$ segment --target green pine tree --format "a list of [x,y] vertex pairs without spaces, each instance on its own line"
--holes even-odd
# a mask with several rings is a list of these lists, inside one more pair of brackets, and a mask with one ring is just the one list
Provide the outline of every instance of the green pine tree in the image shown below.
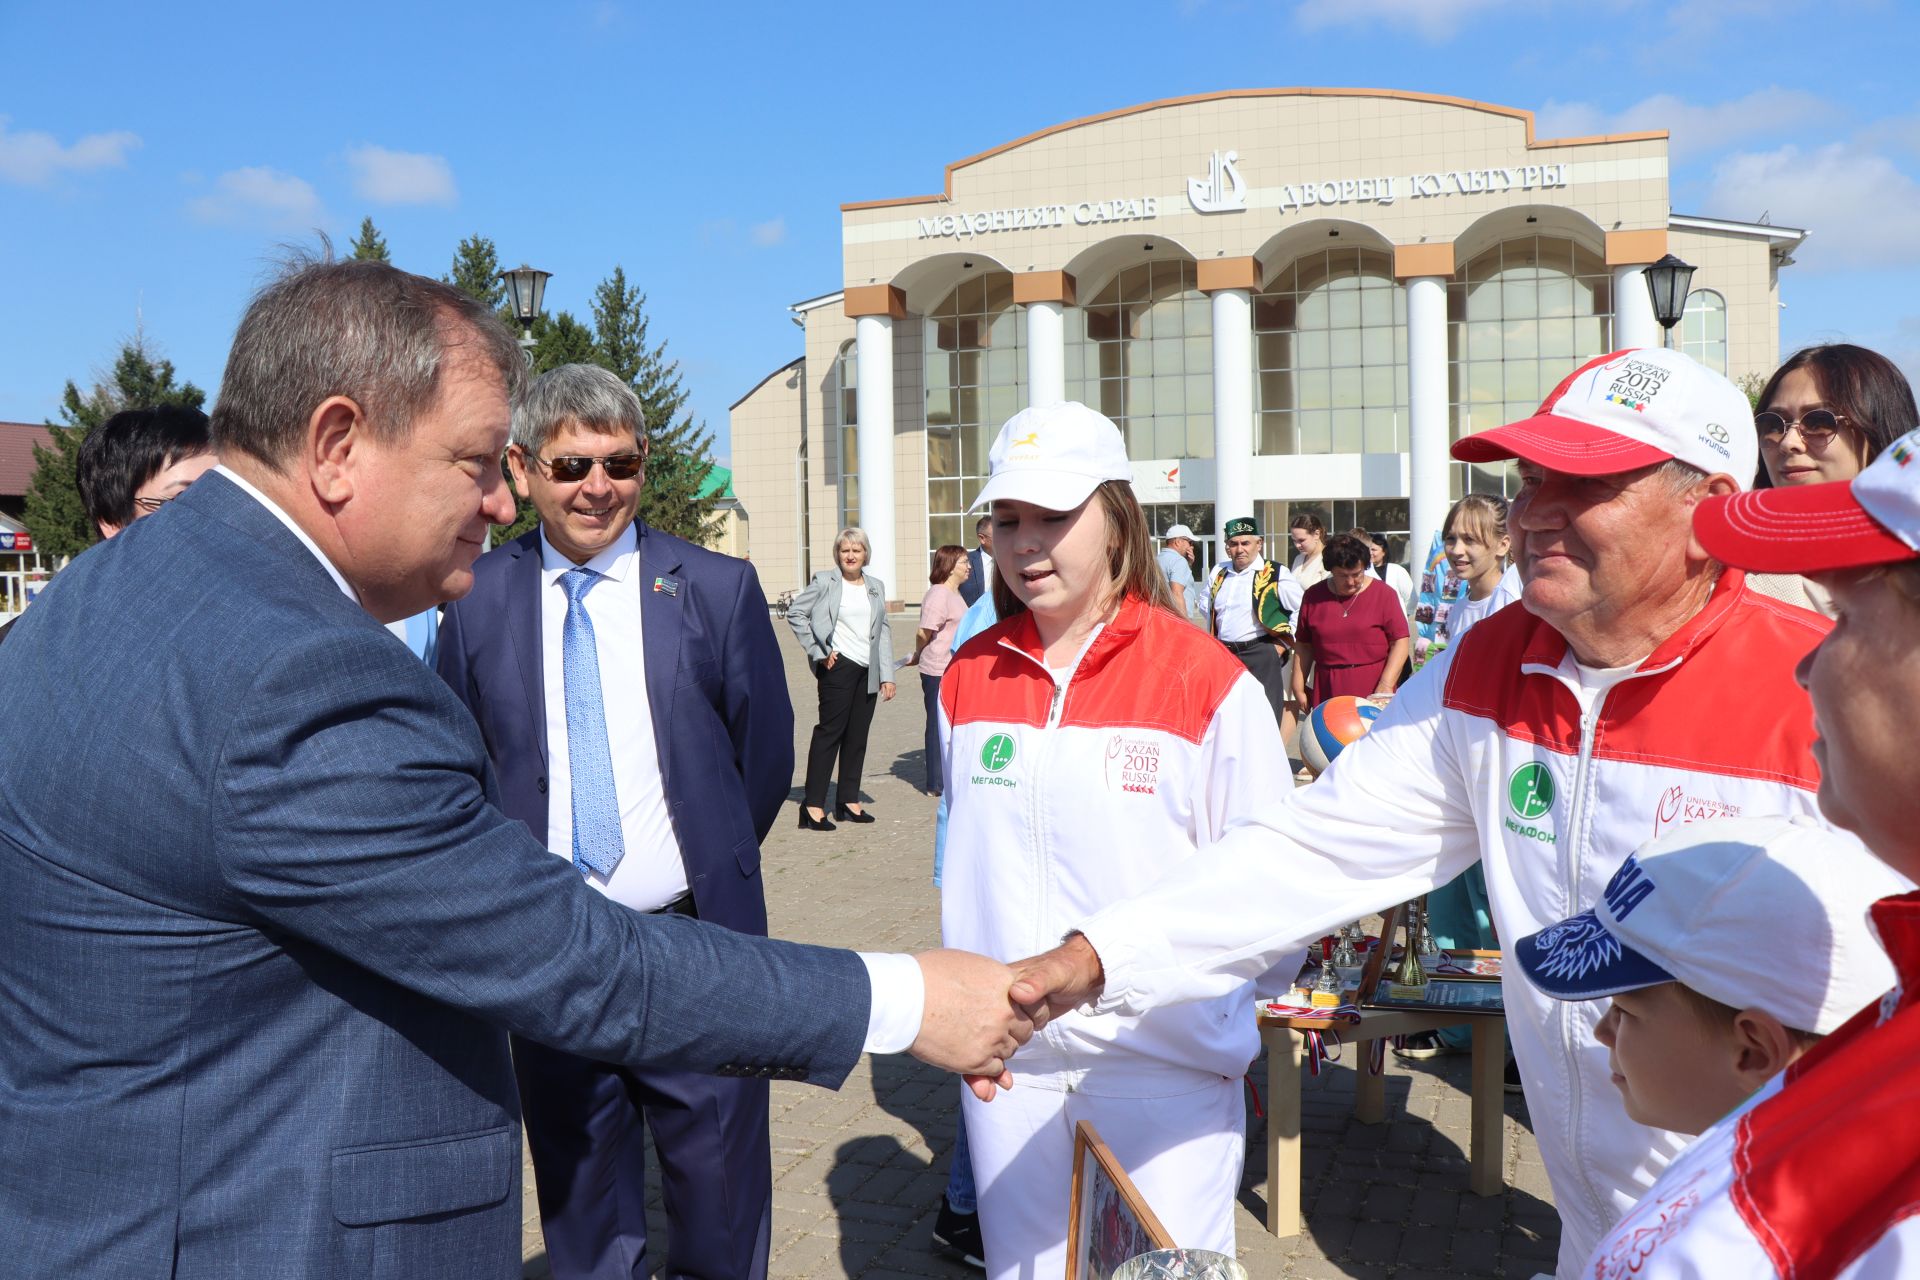
[[370,217],[364,217],[359,232],[351,243],[350,260],[375,260],[383,262],[392,262],[384,237],[376,229]]
[[651,444],[639,516],[650,525],[704,546],[719,536],[723,520],[714,513],[718,498],[699,492],[715,463],[712,453],[713,435],[683,413],[688,400],[677,361],[667,359],[665,342],[649,347],[644,294],[628,285],[623,269],[617,265],[612,275],[596,288],[593,301],[597,362],[632,385],[641,402]]
[[138,334],[122,346],[108,381],[98,384],[84,397],[73,381],[66,382],[60,410],[65,423],[47,422],[53,446],[33,448],[37,470],[29,483],[23,519],[43,555],[75,555],[97,540],[97,531],[85,513],[75,479],[75,465],[80,447],[92,430],[121,410],[169,405],[201,409],[207,394],[190,382],[176,384],[173,363],[156,357]]
[[477,233],[460,241],[455,253],[449,274],[442,278],[444,283],[450,284],[494,310],[499,311],[506,305],[507,289],[499,277],[500,268],[496,247],[493,241]]

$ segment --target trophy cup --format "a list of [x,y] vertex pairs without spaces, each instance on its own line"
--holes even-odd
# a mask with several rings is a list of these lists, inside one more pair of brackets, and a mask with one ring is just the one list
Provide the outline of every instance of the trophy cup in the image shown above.
[[1417,951],[1418,941],[1414,913],[1416,908],[1412,903],[1406,908],[1405,923],[1406,938],[1400,963],[1391,980],[1394,987],[1417,989],[1426,987],[1427,979]]
[[1416,939],[1414,949],[1424,969],[1433,970],[1438,968],[1445,958],[1434,939],[1430,929],[1429,911],[1424,897],[1418,907]]
[[1362,963],[1355,947],[1355,940],[1359,927],[1357,922],[1342,925],[1338,933],[1338,941],[1330,961],[1336,968],[1349,969],[1356,968]]

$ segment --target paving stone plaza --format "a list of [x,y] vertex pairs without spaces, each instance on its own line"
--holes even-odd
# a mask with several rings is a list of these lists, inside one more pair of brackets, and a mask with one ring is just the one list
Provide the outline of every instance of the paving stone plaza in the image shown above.
[[[1282,1241],[1266,1233],[1265,1127],[1248,1092],[1247,1160],[1238,1209],[1238,1253],[1254,1280],[1278,1277],[1331,1278],[1529,1277],[1551,1270],[1557,1246],[1558,1221],[1521,1098],[1508,1097],[1502,1142],[1506,1192],[1486,1199],[1468,1191],[1468,1058],[1464,1055],[1409,1064],[1387,1057],[1387,1123],[1370,1127],[1353,1120],[1353,1051],[1302,1088],[1302,1233]],[[953,1140],[958,1082],[903,1056],[865,1059],[838,1092],[776,1081],[772,1097],[774,1208],[771,1274],[784,1280],[817,1277],[960,1277],[979,1274],[935,1252],[930,1239]],[[773,933],[802,942],[909,952],[938,945],[938,904],[930,879],[934,800],[924,792],[923,714],[917,673],[905,668],[898,698],[876,712],[863,789],[877,822],[824,834],[796,830],[790,805],[764,845],[763,865]],[[796,752],[802,759],[816,709],[813,682],[786,627],[776,619],[796,712]],[[527,1278],[549,1275],[527,1167],[524,1242]],[[895,653],[911,651],[912,612],[894,620]],[[665,1240],[656,1182],[649,1190],[655,1240]],[[1265,1093],[1264,1058],[1250,1072]]]

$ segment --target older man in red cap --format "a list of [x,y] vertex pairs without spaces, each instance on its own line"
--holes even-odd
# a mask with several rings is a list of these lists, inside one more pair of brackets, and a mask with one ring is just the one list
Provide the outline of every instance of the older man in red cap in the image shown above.
[[[1596,899],[1635,847],[1679,823],[1742,814],[1817,813],[1809,711],[1792,669],[1828,629],[1823,618],[1747,591],[1741,573],[1714,562],[1691,533],[1695,507],[1747,487],[1757,450],[1747,399],[1725,378],[1674,351],[1626,350],[1588,362],[1559,385],[1531,418],[1458,441],[1452,455],[1469,462],[1517,461],[1520,480],[1511,522],[1523,538],[1524,608],[1497,613],[1403,688],[1389,710],[1310,788],[1277,797],[1258,822],[1235,827],[1144,895],[1090,917],[1062,948],[1029,962],[1014,998],[1135,1015],[1167,1002],[1217,995],[1338,924],[1418,895],[1482,862],[1499,936],[1532,934]],[[1512,1042],[1562,1221],[1562,1274],[1570,1274],[1686,1141],[1628,1118],[1593,1030],[1595,1008],[1548,999],[1514,973],[1504,988]]]

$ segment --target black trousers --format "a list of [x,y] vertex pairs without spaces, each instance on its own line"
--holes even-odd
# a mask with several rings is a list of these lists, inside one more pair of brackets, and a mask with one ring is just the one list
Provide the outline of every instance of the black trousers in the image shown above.
[[1286,678],[1286,656],[1278,646],[1263,640],[1227,646],[1261,685],[1278,723],[1287,697]]
[[860,803],[859,787],[870,727],[878,695],[868,691],[868,668],[841,658],[829,668],[819,662],[814,665],[820,707],[808,753],[804,803],[810,808],[826,809],[828,784],[838,756],[838,804]]
[[923,672],[920,676],[926,713],[925,743],[927,790],[937,796],[942,790],[943,780],[938,721],[938,706],[941,677],[928,675]]

